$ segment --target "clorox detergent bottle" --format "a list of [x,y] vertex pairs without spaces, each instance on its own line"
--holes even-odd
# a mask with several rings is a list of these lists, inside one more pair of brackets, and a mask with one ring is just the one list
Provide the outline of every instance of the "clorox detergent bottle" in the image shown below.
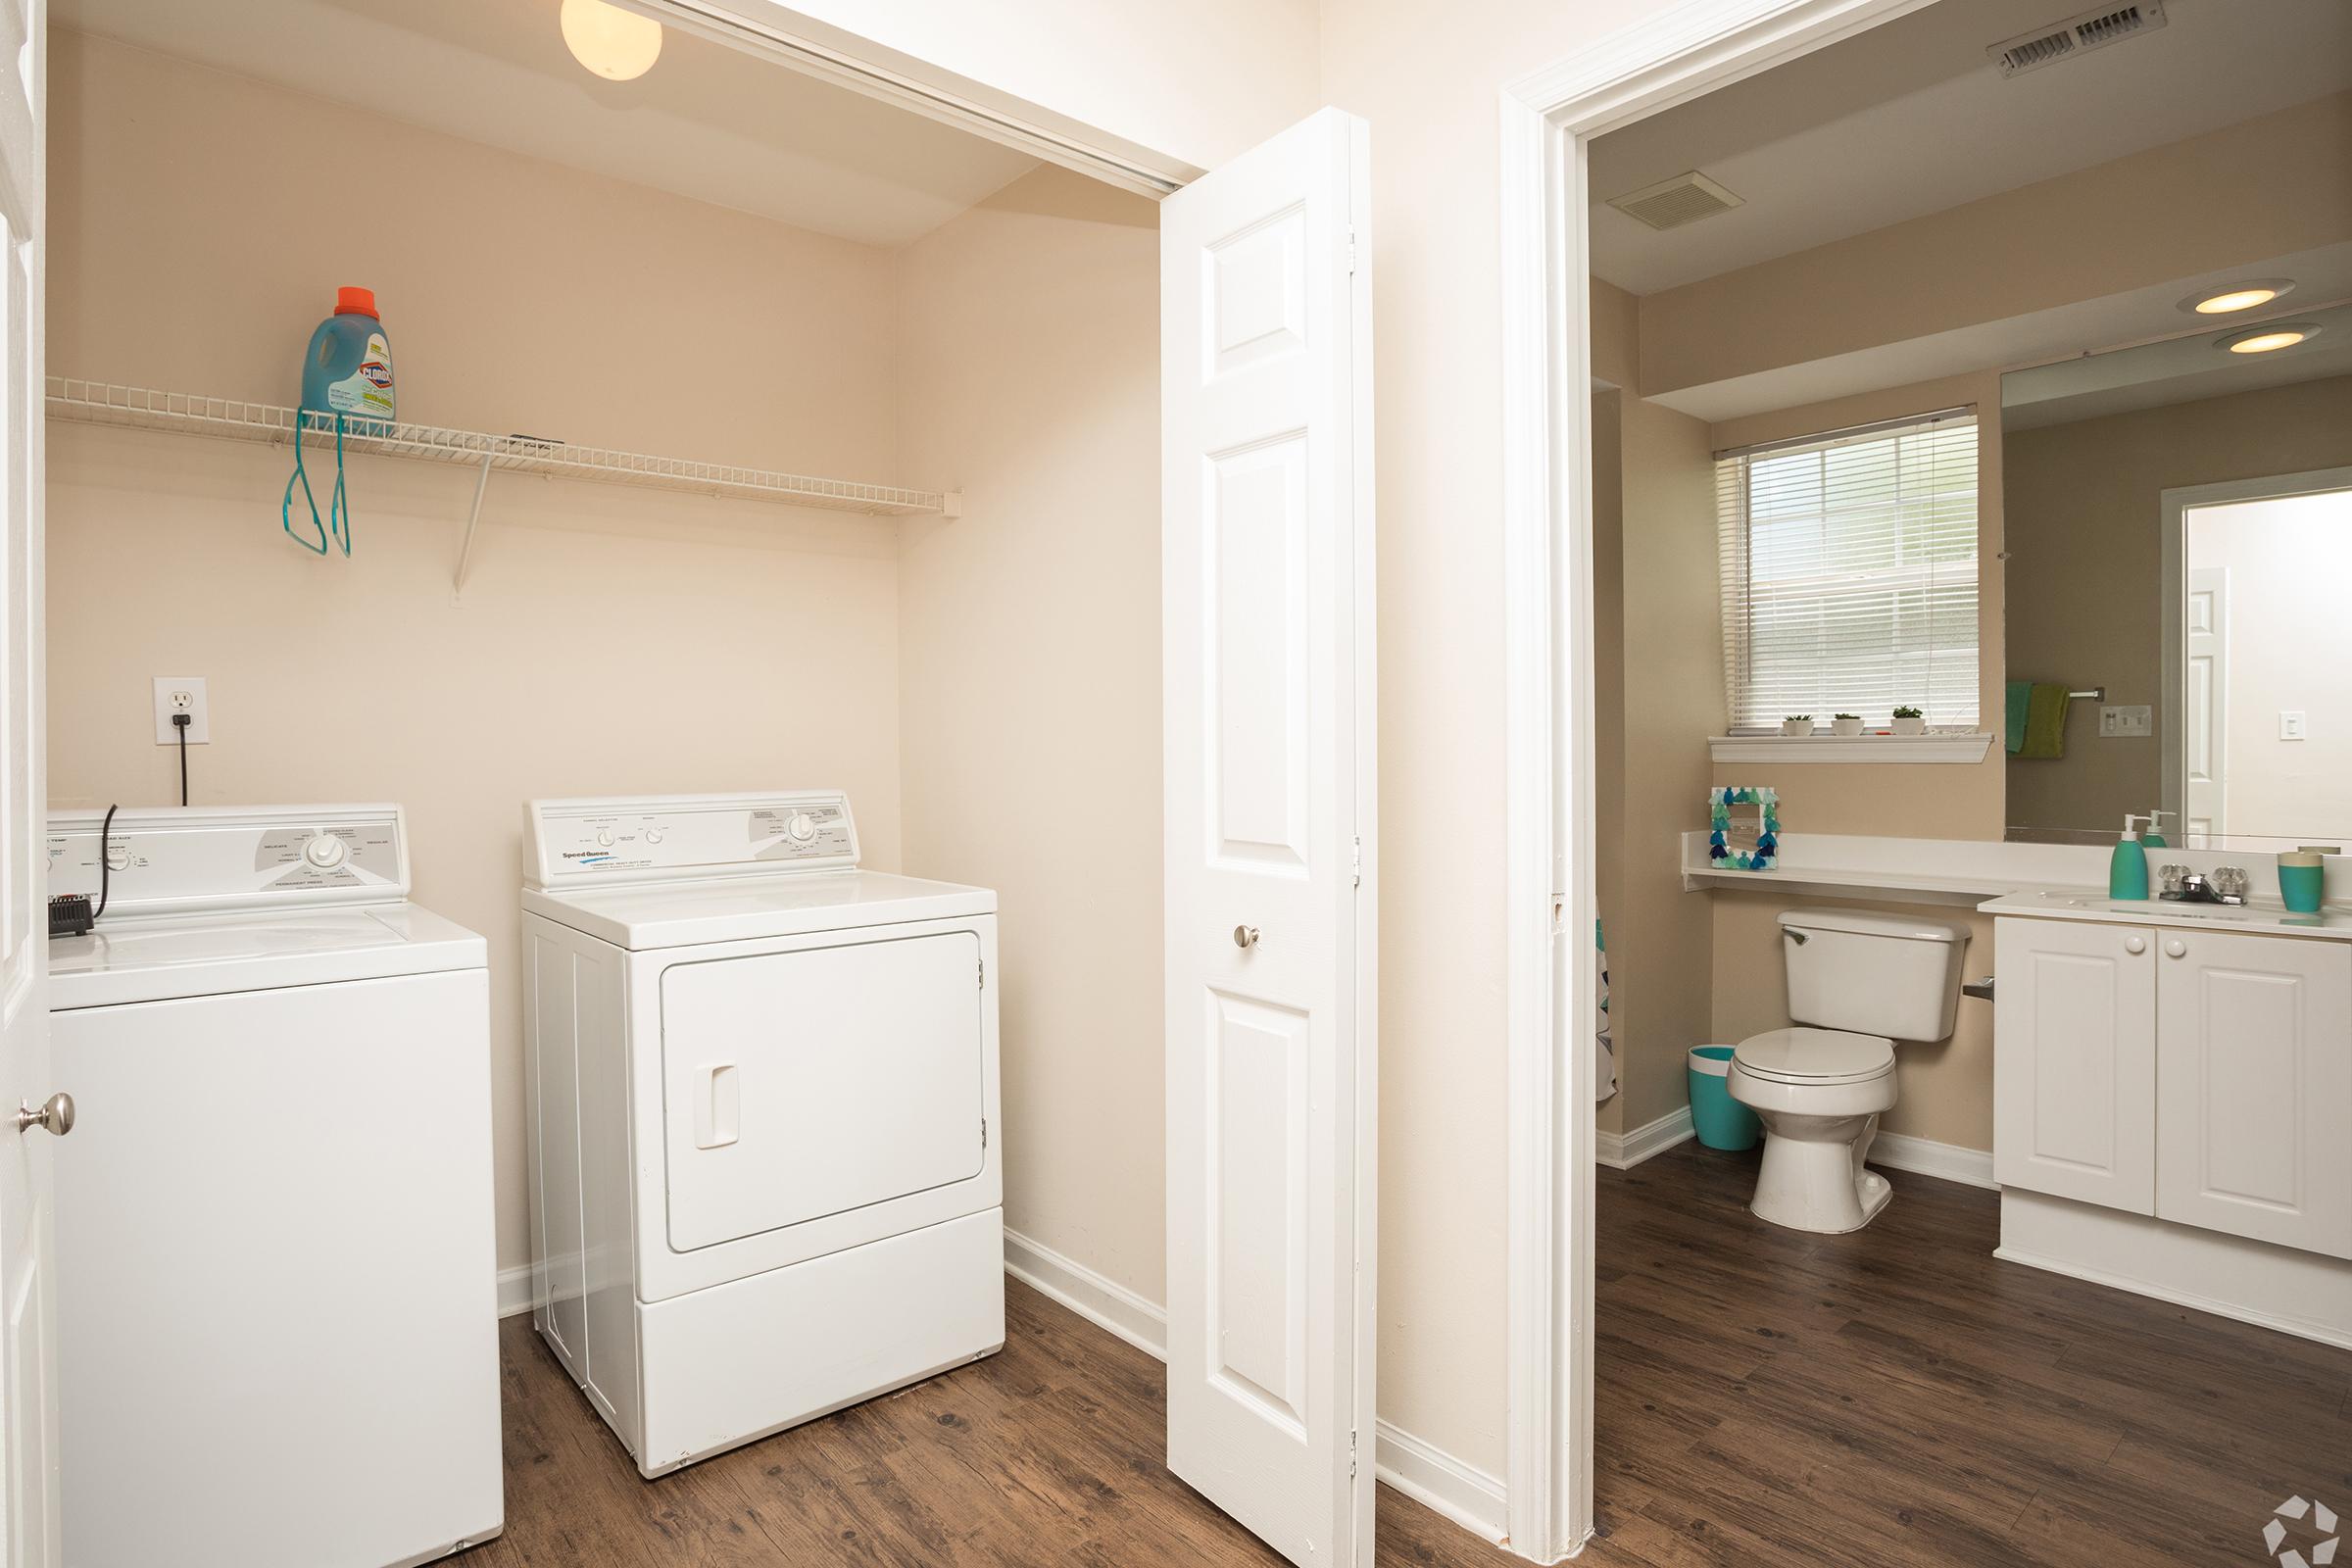
[[319,324],[313,335],[305,364],[301,399],[303,410],[324,414],[342,414],[389,421],[396,417],[393,368],[388,339],[370,288],[340,287],[335,314]]
[[[295,466],[281,505],[281,525],[290,538],[318,555],[326,556],[332,541],[347,558],[351,551],[350,521],[343,469],[344,443],[354,420],[392,422],[396,417],[394,378],[388,338],[369,288],[340,287],[335,314],[315,329],[304,364],[300,407],[296,416]],[[336,457],[336,476],[326,518],[321,520],[306,471],[303,454],[306,436],[332,428]],[[290,508],[298,486],[309,508],[309,531],[297,529]],[[358,434],[376,434],[362,425]]]

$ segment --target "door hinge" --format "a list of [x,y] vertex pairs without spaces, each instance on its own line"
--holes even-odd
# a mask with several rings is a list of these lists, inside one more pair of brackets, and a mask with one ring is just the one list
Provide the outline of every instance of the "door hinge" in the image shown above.
[[981,1119],[981,1147],[984,1152],[988,1148],[989,1128],[986,1117]]
[[979,988],[985,989],[985,960],[980,960],[977,965],[977,984]]
[[1348,272],[1352,275],[1357,271],[1357,242],[1355,233],[1351,228],[1348,233],[1347,251]]
[[1353,840],[1351,851],[1351,873],[1353,886],[1360,887],[1362,879],[1362,846],[1360,837]]
[[1352,1428],[1350,1434],[1349,1456],[1349,1479],[1354,1479],[1357,1475],[1357,1432]]

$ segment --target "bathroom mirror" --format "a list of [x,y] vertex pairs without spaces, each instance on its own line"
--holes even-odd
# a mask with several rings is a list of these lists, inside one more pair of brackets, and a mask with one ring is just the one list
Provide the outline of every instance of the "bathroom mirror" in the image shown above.
[[[2010,372],[2002,380],[2007,707],[1990,727],[2007,742],[2007,820],[2010,839],[2113,841],[2127,812],[2163,811],[2164,838],[2176,847],[2267,849],[2301,844],[2352,844],[2352,243],[2234,270],[2180,303],[2180,334]],[[2269,288],[2276,297],[2233,311],[2214,311],[2217,294],[2255,295]]]

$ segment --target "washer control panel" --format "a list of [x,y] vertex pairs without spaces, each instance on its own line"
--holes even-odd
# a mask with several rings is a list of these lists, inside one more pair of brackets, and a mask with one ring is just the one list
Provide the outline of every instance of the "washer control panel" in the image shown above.
[[398,806],[373,805],[296,808],[118,809],[101,842],[104,810],[57,812],[48,819],[46,843],[51,893],[106,898],[109,915],[405,900],[411,885],[404,817]]
[[539,889],[615,882],[688,880],[739,874],[772,874],[785,870],[852,870],[858,862],[858,842],[847,794],[832,790],[747,796],[659,797],[533,802],[525,810],[531,854],[525,876]]

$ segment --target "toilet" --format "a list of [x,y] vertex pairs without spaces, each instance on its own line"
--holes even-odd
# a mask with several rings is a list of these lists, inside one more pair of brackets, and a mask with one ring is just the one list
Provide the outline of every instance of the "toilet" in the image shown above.
[[1762,1166],[1750,1210],[1760,1218],[1788,1228],[1835,1235],[1867,1226],[1890,1199],[1889,1183],[1864,1165],[1882,1114],[1895,1104],[1895,1042],[1939,1042],[1953,1032],[1969,932],[1961,925],[1862,910],[1820,908],[1783,911],[1778,918],[1793,1027],[1766,1031],[1738,1044],[1728,1074],[1729,1094],[1757,1112],[1765,1133]]

